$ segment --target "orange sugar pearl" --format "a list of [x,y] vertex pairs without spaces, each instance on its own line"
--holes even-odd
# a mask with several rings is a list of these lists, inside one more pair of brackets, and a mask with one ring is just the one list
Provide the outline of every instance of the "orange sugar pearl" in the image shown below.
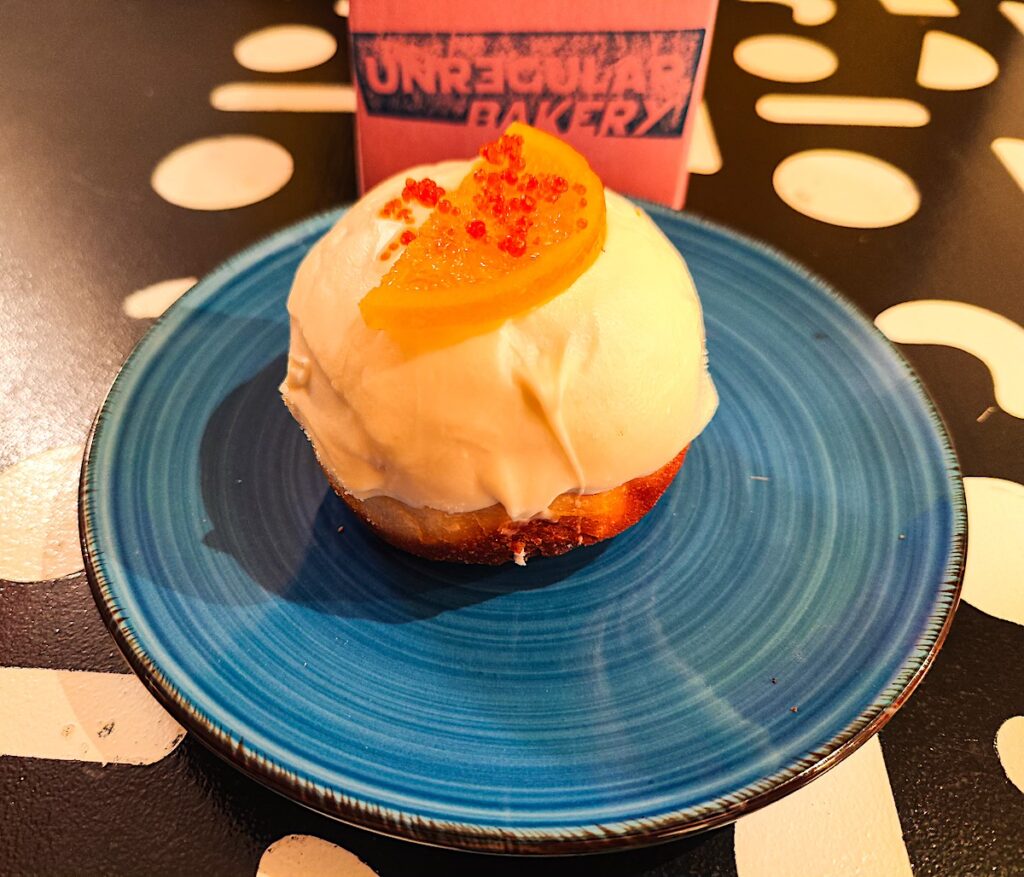
[[407,178],[402,193],[402,199],[407,202],[414,200],[427,207],[435,207],[440,199],[445,195],[445,190],[429,177],[418,181],[412,178]]
[[[401,332],[429,326],[470,327],[522,309],[555,294],[594,258],[604,240],[604,208],[601,183],[582,157],[553,137],[517,123],[512,129],[522,134],[507,134],[480,148],[480,160],[449,197],[431,180],[406,179],[399,210],[407,210],[414,202],[435,207],[434,213],[410,232],[410,243],[378,287],[370,292],[359,305],[369,326]],[[452,292],[452,276],[460,279],[457,295]],[[422,293],[430,292],[429,307]]]

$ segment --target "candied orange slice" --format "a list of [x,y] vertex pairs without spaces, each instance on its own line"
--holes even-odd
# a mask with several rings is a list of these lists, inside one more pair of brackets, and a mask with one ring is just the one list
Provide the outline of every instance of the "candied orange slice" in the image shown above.
[[522,123],[513,123],[497,141],[481,148],[480,157],[455,191],[447,194],[429,180],[408,180],[402,197],[436,207],[416,233],[403,233],[404,250],[381,281],[359,304],[367,325],[405,336],[463,337],[484,331],[553,298],[571,285],[592,263],[603,246],[606,227],[604,187],[583,156],[557,138]]

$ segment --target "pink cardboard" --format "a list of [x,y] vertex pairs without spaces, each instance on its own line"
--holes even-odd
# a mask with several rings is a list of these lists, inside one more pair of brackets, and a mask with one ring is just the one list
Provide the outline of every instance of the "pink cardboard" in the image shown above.
[[524,121],[561,136],[586,156],[606,184],[616,190],[681,208],[687,187],[686,156],[705,77],[717,0],[519,0],[516,4],[494,0],[449,0],[445,3],[386,0],[352,0],[349,20],[357,101],[357,161],[362,190],[413,165],[475,155],[480,145],[493,139],[512,121]]

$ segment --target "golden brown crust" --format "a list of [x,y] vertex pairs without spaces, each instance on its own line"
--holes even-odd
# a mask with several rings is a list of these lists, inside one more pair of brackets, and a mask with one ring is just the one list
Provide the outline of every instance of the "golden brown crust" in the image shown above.
[[[360,518],[384,540],[412,554],[435,560],[496,565],[533,556],[556,556],[582,545],[589,545],[612,537],[634,525],[656,504],[681,467],[687,448],[655,472],[606,491],[590,494],[563,493],[550,506],[550,518],[516,522],[511,520],[499,503],[474,512],[448,513],[427,507],[416,509],[390,497],[376,497],[362,501],[345,492],[321,459],[315,443],[310,439],[314,453],[332,488]],[[305,426],[285,393],[283,397],[286,405],[306,432]]]
[[377,497],[361,501],[344,492],[327,472],[333,488],[354,512],[384,540],[410,553],[435,560],[494,565],[538,555],[553,556],[612,537],[635,524],[653,507],[669,485],[681,466],[686,452],[685,447],[674,459],[650,475],[634,479],[610,490],[592,494],[563,493],[551,504],[551,518],[516,522],[511,520],[499,504],[475,512],[447,513],[431,508],[416,509],[390,497]]

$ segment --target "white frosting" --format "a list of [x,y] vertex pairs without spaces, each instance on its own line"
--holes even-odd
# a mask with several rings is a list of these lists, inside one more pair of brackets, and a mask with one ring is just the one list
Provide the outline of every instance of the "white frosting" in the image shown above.
[[[718,399],[707,372],[702,311],[682,256],[643,211],[619,195],[606,191],[607,235],[604,249],[588,270],[560,295],[490,331],[448,346],[414,354],[404,353],[387,333],[366,327],[357,304],[395,261],[378,257],[404,225],[378,217],[383,204],[400,193],[405,176],[429,176],[449,190],[456,188],[471,164],[460,161],[412,169],[379,185],[350,209],[305,258],[297,273],[288,303],[292,326],[288,376],[280,389],[312,440],[321,461],[348,492],[360,499],[386,494],[416,508],[426,506],[449,512],[473,511],[500,503],[514,520],[543,515],[552,501],[563,492],[598,493],[655,471],[676,456],[709,422]],[[428,214],[417,207],[417,224]]]

